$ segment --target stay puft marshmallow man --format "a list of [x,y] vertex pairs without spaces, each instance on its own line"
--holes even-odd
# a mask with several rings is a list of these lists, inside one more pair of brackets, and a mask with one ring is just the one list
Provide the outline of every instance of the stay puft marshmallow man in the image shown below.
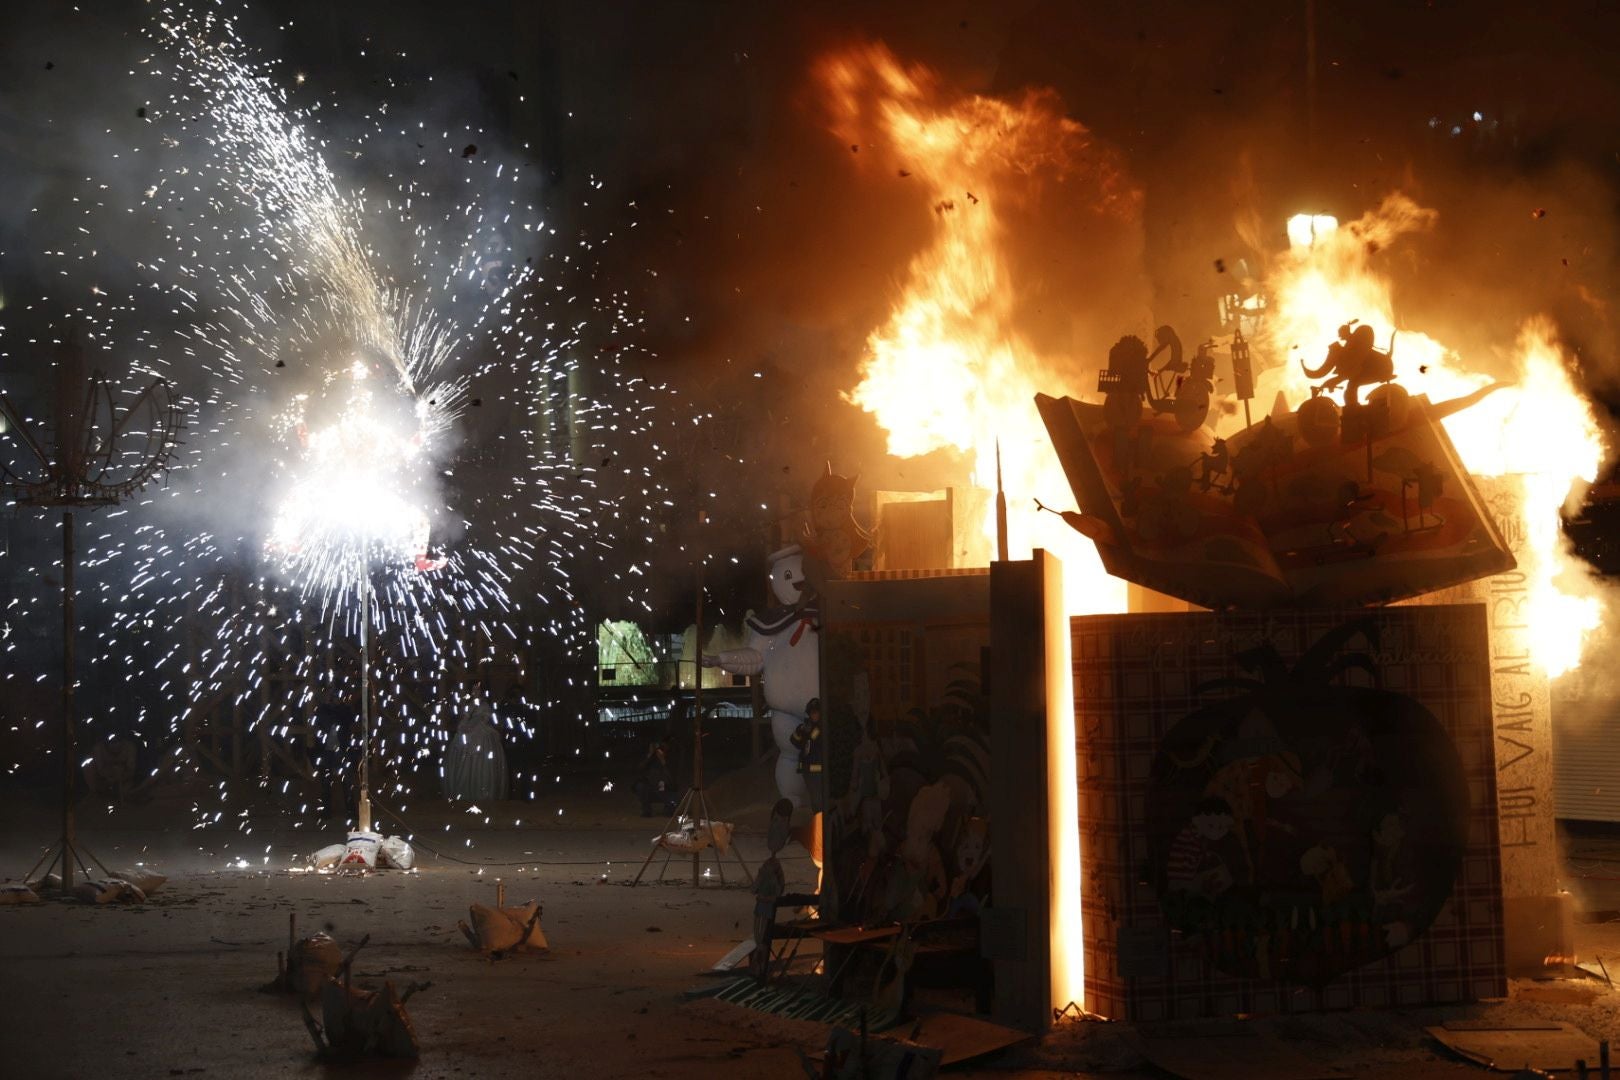
[[819,612],[814,595],[806,590],[803,552],[799,545],[791,545],[769,555],[771,589],[779,605],[747,618],[748,640],[745,648],[703,655],[704,666],[717,666],[730,673],[761,677],[764,697],[770,710],[773,738],[780,753],[774,774],[779,791],[796,809],[810,805],[806,779],[799,767],[799,752],[792,738],[803,719],[806,703],[819,696]]

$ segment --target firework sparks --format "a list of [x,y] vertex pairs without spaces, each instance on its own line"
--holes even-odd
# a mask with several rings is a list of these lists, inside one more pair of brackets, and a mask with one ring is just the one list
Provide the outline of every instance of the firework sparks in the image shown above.
[[[376,711],[388,766],[378,794],[402,794],[438,761],[470,688],[500,667],[516,687],[529,686],[535,657],[588,647],[595,631],[580,587],[606,582],[631,594],[648,584],[653,510],[665,501],[654,467],[666,454],[654,437],[661,388],[614,370],[641,322],[621,297],[576,288],[602,238],[570,242],[540,216],[529,171],[491,151],[466,159],[463,144],[492,141],[478,128],[431,133],[377,103],[367,135],[330,139],[217,8],[161,7],[146,35],[151,49],[130,71],[150,92],[138,159],[148,167],[138,206],[94,202],[65,258],[75,274],[95,272],[98,214],[138,215],[156,239],[139,257],[140,291],[121,298],[97,286],[73,317],[96,348],[119,351],[137,371],[171,378],[189,414],[185,458],[165,493],[145,500],[89,540],[84,566],[107,617],[93,662],[104,682],[151,677],[161,702],[112,702],[90,721],[91,732],[133,731],[154,750],[154,772],[252,774],[210,756],[225,725],[260,733],[260,783],[313,809],[312,779],[353,759],[352,731],[308,720],[346,676],[343,652],[356,627],[359,595],[373,594]],[[533,738],[541,714],[564,699],[568,678],[553,673],[545,695],[511,695],[496,710],[509,739]],[[219,779],[195,805],[196,824],[253,826],[232,780]],[[378,144],[415,145],[415,165],[348,177]],[[457,421],[486,401],[499,420],[465,434]],[[528,795],[553,777],[516,777]],[[180,634],[180,626],[211,626],[211,635]]]

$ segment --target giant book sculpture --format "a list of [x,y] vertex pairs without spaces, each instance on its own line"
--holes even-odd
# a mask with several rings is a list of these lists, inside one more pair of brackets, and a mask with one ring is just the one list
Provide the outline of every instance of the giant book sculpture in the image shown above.
[[1280,400],[1270,416],[1223,440],[1201,427],[1188,431],[1170,415],[1037,395],[1037,404],[1081,510],[1063,517],[1094,542],[1110,574],[1214,610],[1383,604],[1512,569],[1514,561],[1440,421],[1478,399],[1486,391],[1435,405],[1421,395],[1387,395],[1342,411],[1326,397],[1314,397],[1293,412]]

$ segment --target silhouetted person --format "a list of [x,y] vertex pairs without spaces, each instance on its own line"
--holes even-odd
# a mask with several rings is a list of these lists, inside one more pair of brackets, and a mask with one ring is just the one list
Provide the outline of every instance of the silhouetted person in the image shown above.
[[665,748],[661,743],[653,743],[640,767],[634,789],[641,806],[642,817],[652,817],[654,806],[661,804],[666,814],[673,813],[676,805],[671,776],[667,764]]

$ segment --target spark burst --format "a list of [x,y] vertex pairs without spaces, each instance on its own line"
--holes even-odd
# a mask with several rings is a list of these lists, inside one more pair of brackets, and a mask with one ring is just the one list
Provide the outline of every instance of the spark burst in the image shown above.
[[[343,682],[364,582],[375,597],[377,715],[393,774],[373,788],[400,795],[439,759],[469,686],[505,666],[518,686],[533,684],[528,667],[587,652],[595,634],[587,589],[602,585],[630,595],[647,583],[655,509],[668,503],[655,473],[664,389],[618,370],[641,321],[623,295],[593,296],[578,285],[602,240],[560,238],[531,203],[538,189],[523,168],[460,149],[482,129],[427,131],[424,121],[394,121],[385,102],[366,116],[368,132],[351,142],[320,137],[312,107],[298,108],[218,7],[164,6],[146,32],[151,50],[130,73],[153,84],[149,180],[139,206],[93,205],[70,259],[94,273],[97,211],[143,215],[162,241],[139,259],[143,288],[119,302],[98,286],[73,316],[97,347],[121,353],[133,369],[173,379],[190,415],[187,457],[170,490],[100,532],[86,562],[107,615],[94,680],[157,678],[161,704],[105,704],[91,731],[137,731],[148,746],[170,748],[155,770],[207,776],[214,794],[194,804],[199,827],[231,816],[252,832],[229,777],[243,773],[243,752],[258,756],[262,784],[310,803],[308,780],[353,758],[352,732],[310,722],[322,696]],[[502,702],[508,738],[536,736],[536,718],[564,705],[572,679],[563,668],[541,695]],[[352,182],[330,164],[416,143],[415,166]],[[481,400],[510,420],[493,438],[457,442],[457,421]],[[213,632],[188,641],[179,628],[202,624]],[[154,295],[167,302],[167,326],[154,317]],[[529,794],[552,775],[527,777]]]

